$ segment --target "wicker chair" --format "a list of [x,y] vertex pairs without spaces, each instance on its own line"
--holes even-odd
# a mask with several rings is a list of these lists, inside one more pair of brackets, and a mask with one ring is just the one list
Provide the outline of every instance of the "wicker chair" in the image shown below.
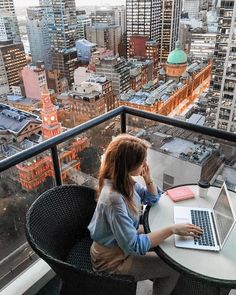
[[65,185],[48,190],[42,194],[32,205],[28,211],[26,217],[26,234],[28,242],[36,253],[47,262],[61,279],[62,285],[59,295],[72,295],[77,294],[86,295],[90,295],[94,294],[99,295],[109,294],[116,295],[131,295],[136,294],[136,283],[133,277],[122,275],[111,275],[104,273],[97,273],[92,270],[90,259],[90,248],[92,241],[90,238],[87,228],[93,214],[96,205],[95,198],[95,192],[92,188],[74,185]]

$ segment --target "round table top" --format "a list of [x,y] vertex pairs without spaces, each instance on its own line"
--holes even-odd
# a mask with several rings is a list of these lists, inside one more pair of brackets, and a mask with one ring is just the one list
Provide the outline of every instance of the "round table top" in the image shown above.
[[[175,247],[174,242],[174,235],[162,242],[155,250],[159,256],[163,258],[167,263],[181,272],[194,276],[194,277],[234,288],[236,285],[236,227],[235,225],[223,248],[220,252],[180,248]],[[174,206],[198,207],[207,208],[212,208],[221,188],[211,186],[208,190],[208,194],[206,198],[202,198],[198,197],[198,185],[186,185],[194,192],[195,198],[175,203],[165,194],[163,194],[159,202],[152,207],[147,207],[144,216],[144,227],[146,232],[153,231],[166,227],[174,223]],[[233,205],[236,212],[236,192],[228,191]]]

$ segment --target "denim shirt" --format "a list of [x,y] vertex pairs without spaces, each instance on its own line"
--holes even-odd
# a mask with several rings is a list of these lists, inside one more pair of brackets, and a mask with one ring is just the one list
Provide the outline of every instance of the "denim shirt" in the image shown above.
[[[146,234],[138,234],[137,231],[139,225],[140,213],[135,214],[131,212],[125,201],[124,197],[119,193],[112,190],[112,185],[110,180],[106,179],[98,200],[97,206],[92,219],[88,227],[92,239],[99,244],[109,247],[119,246],[127,255],[145,255],[151,246],[151,242],[149,238]],[[134,191],[133,195],[134,201],[138,209],[141,209],[141,204],[154,205],[160,198],[162,192],[158,187],[158,194],[154,195],[147,191],[146,187],[136,182],[134,186]]]

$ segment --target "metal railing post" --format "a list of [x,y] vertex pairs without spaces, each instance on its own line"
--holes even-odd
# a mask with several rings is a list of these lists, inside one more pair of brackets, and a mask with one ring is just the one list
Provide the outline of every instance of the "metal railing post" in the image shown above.
[[126,133],[126,113],[124,112],[122,112],[120,116],[121,124],[121,133]]
[[51,149],[52,158],[53,164],[54,172],[56,183],[57,187],[58,186],[62,185],[62,180],[60,168],[60,163],[59,159],[58,154],[57,146],[53,146]]

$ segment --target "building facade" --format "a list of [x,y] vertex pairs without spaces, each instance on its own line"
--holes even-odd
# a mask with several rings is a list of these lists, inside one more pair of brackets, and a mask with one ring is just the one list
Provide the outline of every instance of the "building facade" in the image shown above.
[[15,14],[14,0],[0,0],[0,9],[4,9],[14,14]]
[[121,28],[120,26],[112,25],[96,24],[98,25],[91,26],[87,26],[86,29],[86,34],[87,40],[88,40],[93,43],[95,43],[100,47],[104,47],[108,49],[113,51],[114,55],[118,53],[119,45],[121,42],[121,36],[122,38],[121,32]]
[[192,57],[198,59],[205,58],[205,59],[209,58],[213,58],[215,48],[216,40],[216,34],[214,33],[192,33],[192,35],[191,40],[192,38],[190,53]]
[[20,78],[19,74],[20,72],[26,64],[26,58],[23,45],[22,43],[17,43],[19,44],[0,45],[0,67],[2,68],[2,72],[0,74],[3,78],[2,82],[0,84],[0,90],[2,94],[5,94],[8,88],[11,92],[11,86],[18,85],[20,82]]
[[78,35],[78,39],[86,39],[86,26],[91,26],[92,24],[91,18],[87,15],[78,15],[76,16],[77,20]]
[[46,69],[51,69],[52,65],[51,44],[50,42],[49,31],[46,15],[46,10],[41,7],[31,7],[27,9],[27,17],[28,17],[26,26],[29,42],[30,47],[30,51],[32,58],[32,62],[35,63],[38,61],[43,61]]
[[127,55],[129,55],[129,42],[131,36],[136,35],[148,36],[148,39],[152,39],[160,41],[160,37],[161,29],[160,25],[161,17],[161,12],[162,6],[161,8],[162,1],[158,0],[143,1],[131,0],[126,0],[126,12],[127,44]]
[[6,10],[0,10],[0,42],[5,42],[20,43],[21,41],[20,33],[17,19],[15,15],[10,12]]
[[182,6],[182,1],[180,0],[165,0],[167,1],[162,1],[161,18],[161,32],[160,37],[161,35],[160,46],[160,55],[159,55],[161,63],[165,63],[167,59],[169,53],[174,49],[176,41],[178,40],[179,28]]
[[217,107],[216,118],[214,127],[220,129],[232,132],[236,132],[236,5],[235,1],[221,1],[220,14],[217,36],[216,43],[214,59],[215,65],[213,81],[213,89],[219,92],[219,99]]
[[186,13],[187,12],[190,19],[193,18],[198,19],[199,12],[200,6],[200,0],[184,0],[183,9]]
[[78,38],[78,34],[76,13],[76,9],[75,0],[41,0],[40,5],[48,7],[46,11],[49,29],[51,43],[52,55],[52,69],[60,71],[62,77],[66,77],[70,86],[74,82],[74,71],[77,66],[77,57],[75,45],[75,42]]
[[32,65],[28,65],[23,68],[21,72],[25,90],[25,94],[27,98],[40,100],[41,98],[42,93],[45,88],[48,88],[47,83],[46,74],[43,62],[39,62],[35,65],[37,66]]
[[104,57],[100,62],[100,63],[96,65],[96,74],[99,75],[105,76],[112,81],[112,85],[113,89],[115,95],[120,95],[120,93],[127,91],[130,89],[130,74],[129,69],[127,65],[127,61],[124,58],[116,56],[112,56],[108,57]]

